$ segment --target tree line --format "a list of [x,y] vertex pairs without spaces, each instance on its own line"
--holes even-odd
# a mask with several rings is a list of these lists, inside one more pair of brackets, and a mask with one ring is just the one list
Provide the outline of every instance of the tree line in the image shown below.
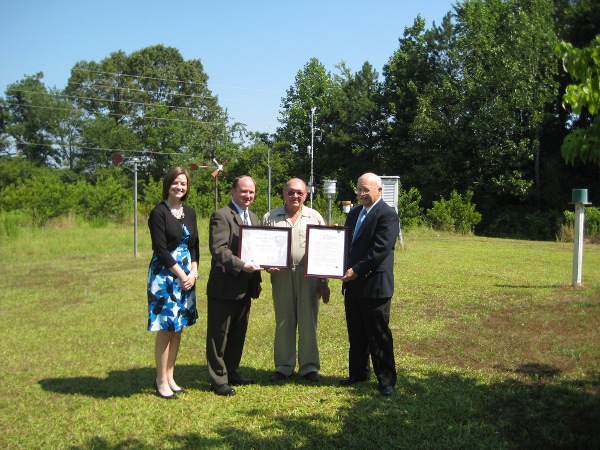
[[[425,19],[418,15],[398,40],[398,46],[379,73],[367,60],[357,72],[341,61],[331,72],[315,57],[297,72],[294,82],[282,97],[278,130],[270,135],[249,130],[242,123],[231,123],[224,107],[207,87],[208,78],[199,59],[185,61],[177,49],[158,45],[127,54],[118,50],[99,62],[77,61],[64,89],[45,87],[42,72],[12,83],[1,100],[0,147],[4,169],[0,171],[0,208],[6,212],[28,200],[12,198],[19,188],[24,196],[31,190],[20,188],[29,180],[52,176],[68,184],[84,183],[110,193],[109,180],[131,191],[135,163],[141,198],[154,202],[155,185],[169,167],[180,164],[193,170],[195,200],[202,216],[227,200],[231,179],[246,172],[256,179],[259,193],[267,194],[270,173],[274,202],[285,180],[295,175],[308,181],[314,172],[315,201],[326,202],[320,192],[324,179],[338,179],[337,201],[354,199],[353,182],[366,170],[385,175],[399,175],[402,184],[400,205],[412,205],[399,212],[411,223],[424,219],[437,204],[459,200],[468,211],[475,204],[481,220],[472,219],[469,228],[485,235],[553,239],[564,219],[572,188],[588,187],[592,200],[600,190],[600,142],[598,138],[598,93],[585,97],[597,79],[600,18],[600,4],[593,0],[466,0],[456,3],[439,24],[427,28]],[[82,214],[95,209],[81,199]]]

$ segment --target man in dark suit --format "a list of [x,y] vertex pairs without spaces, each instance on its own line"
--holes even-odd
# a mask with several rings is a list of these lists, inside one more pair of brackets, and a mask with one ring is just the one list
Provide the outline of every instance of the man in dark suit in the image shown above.
[[240,176],[234,181],[231,192],[232,198],[228,205],[214,212],[210,219],[209,238],[209,246],[212,257],[207,287],[207,363],[212,389],[218,395],[235,395],[235,391],[230,385],[250,384],[254,381],[242,377],[238,371],[243,351],[251,304],[251,298],[258,298],[260,291],[260,266],[242,261],[238,256],[239,228],[240,224],[259,225],[258,217],[248,209],[255,196],[255,182],[250,176]]
[[387,396],[393,394],[396,381],[396,373],[392,335],[389,325],[391,299],[394,288],[394,247],[399,234],[399,218],[395,210],[382,200],[382,178],[372,173],[365,173],[358,179],[357,194],[360,204],[349,212],[346,222],[351,242],[348,259],[348,269],[342,279],[349,344],[349,377],[340,381],[341,386],[349,386],[355,383],[366,381],[370,378],[369,354],[370,355],[381,394]]

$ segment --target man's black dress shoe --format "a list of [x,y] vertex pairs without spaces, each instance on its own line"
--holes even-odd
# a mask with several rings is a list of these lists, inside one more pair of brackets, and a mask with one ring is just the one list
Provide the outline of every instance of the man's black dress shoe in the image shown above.
[[239,376],[229,377],[228,378],[229,384],[234,385],[246,385],[253,384],[254,380],[253,379],[245,378],[241,376],[237,375]]
[[352,385],[356,383],[365,382],[369,380],[369,378],[349,377],[340,380],[340,385],[343,386],[348,386]]
[[157,382],[155,380],[154,386],[156,395],[160,397],[161,398],[169,400],[172,399],[178,399],[178,397],[176,393],[175,392],[171,395],[165,395],[161,394],[158,388]]
[[311,371],[302,376],[305,380],[313,382],[318,382],[320,379],[319,374],[315,371]]
[[380,390],[381,395],[384,396],[389,396],[393,394],[394,392],[394,387],[392,386],[385,386],[387,387],[382,387]]
[[289,377],[287,376],[281,372],[277,371],[276,370],[270,378],[271,381],[276,382],[283,381],[287,379]]
[[223,385],[213,386],[212,388],[213,392],[218,395],[223,396],[232,396],[236,394],[236,391],[228,384],[221,384]]

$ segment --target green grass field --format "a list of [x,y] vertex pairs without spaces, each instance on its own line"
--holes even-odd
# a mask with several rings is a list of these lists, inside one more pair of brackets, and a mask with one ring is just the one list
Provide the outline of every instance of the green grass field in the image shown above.
[[405,234],[406,250],[396,252],[396,292],[391,312],[399,377],[395,396],[382,398],[374,381],[349,388],[338,387],[338,380],[347,375],[347,341],[339,280],[332,281],[332,301],[321,307],[319,330],[323,380],[315,385],[296,378],[286,384],[270,384],[274,323],[268,275],[260,299],[254,302],[241,372],[259,382],[254,385],[237,387],[238,395],[227,399],[210,393],[205,360],[205,285],[209,262],[206,221],[201,222],[200,321],[185,331],[176,372],[178,382],[191,392],[183,400],[165,401],[153,395],[154,366],[153,355],[154,334],[145,331],[147,319],[145,285],[151,250],[145,222],[140,222],[138,258],[134,258],[132,225],[98,228],[69,220],[57,227],[20,230],[17,236],[0,238],[0,257],[4,263],[0,298],[2,371],[0,385],[0,449],[151,449],[242,448],[277,449],[407,448],[411,449],[600,448],[600,245],[584,246],[583,287],[571,288],[573,244],[508,240],[449,235],[420,230]]

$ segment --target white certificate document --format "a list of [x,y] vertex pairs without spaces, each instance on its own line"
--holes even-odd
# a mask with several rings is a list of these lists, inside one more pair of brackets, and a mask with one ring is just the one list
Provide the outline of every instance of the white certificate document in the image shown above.
[[277,268],[290,268],[291,264],[291,256],[290,252],[291,244],[291,228],[275,227],[247,226],[240,226],[239,245],[239,252],[238,257],[244,261],[259,265],[266,268],[272,267]]
[[307,225],[307,232],[306,255],[306,276],[312,277],[329,278],[341,278],[345,274],[347,258],[347,228],[338,226],[329,226]]

